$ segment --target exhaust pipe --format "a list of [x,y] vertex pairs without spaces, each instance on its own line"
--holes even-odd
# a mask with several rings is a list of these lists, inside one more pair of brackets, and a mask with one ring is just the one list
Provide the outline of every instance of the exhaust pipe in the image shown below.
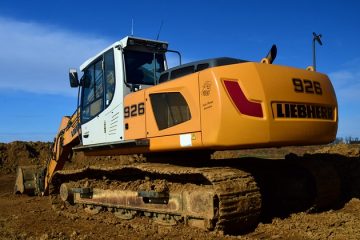
[[266,57],[261,60],[261,63],[270,64],[272,64],[275,59],[277,55],[277,47],[274,43],[271,48]]

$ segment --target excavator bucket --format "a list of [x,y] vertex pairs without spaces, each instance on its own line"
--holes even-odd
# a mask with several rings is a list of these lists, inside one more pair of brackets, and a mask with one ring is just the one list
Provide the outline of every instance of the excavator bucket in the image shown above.
[[36,165],[32,165],[28,166],[18,166],[17,171],[15,184],[14,189],[14,194],[18,194],[19,193],[21,194],[36,195],[40,194],[42,192],[43,186],[44,168],[40,166]]

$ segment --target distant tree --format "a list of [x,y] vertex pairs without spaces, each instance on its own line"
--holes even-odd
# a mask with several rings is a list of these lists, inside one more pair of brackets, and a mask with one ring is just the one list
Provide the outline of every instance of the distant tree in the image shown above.
[[344,138],[343,142],[346,144],[359,144],[360,142],[360,141],[359,137],[354,137],[348,136]]

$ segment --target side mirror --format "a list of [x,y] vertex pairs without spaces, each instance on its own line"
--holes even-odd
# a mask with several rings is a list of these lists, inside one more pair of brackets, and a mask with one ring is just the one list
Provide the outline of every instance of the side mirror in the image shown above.
[[71,69],[69,71],[69,75],[70,85],[73,89],[74,88],[79,86],[79,83],[77,71],[76,69]]

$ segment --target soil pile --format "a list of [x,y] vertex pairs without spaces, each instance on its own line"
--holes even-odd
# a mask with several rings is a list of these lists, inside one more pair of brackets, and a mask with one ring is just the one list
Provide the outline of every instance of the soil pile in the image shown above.
[[345,156],[350,157],[360,157],[360,144],[336,144],[332,145],[329,145],[319,149],[319,150],[314,151],[314,153],[319,153],[336,154]]
[[47,142],[26,142],[16,141],[7,144],[3,143],[0,143],[0,172],[6,173],[10,173],[15,172],[18,165],[44,165],[49,157],[50,155],[50,149],[51,143]]
[[334,239],[360,239],[359,217],[360,215],[360,199],[354,198],[346,203],[344,207],[338,210],[332,210],[311,214],[303,212],[293,214],[289,217],[284,219],[274,218],[271,223],[265,224],[260,223],[255,232],[248,235],[257,239]]
[[[16,168],[21,165],[25,166],[30,165],[38,165],[45,166],[47,162],[50,158],[52,143],[50,142],[29,142],[16,141],[9,143],[0,143],[0,173],[12,173],[16,172]],[[145,158],[140,155],[107,156],[85,156],[80,152],[78,153],[74,153],[71,159],[65,164],[65,168],[72,169],[80,168],[93,165],[121,165],[133,163],[138,162],[144,162]]]
[[147,160],[141,155],[132,154],[134,155],[109,156],[86,156],[81,152],[75,152],[72,157],[69,161],[65,163],[64,169],[75,169],[82,168],[90,166],[95,166],[102,167],[109,166],[107,167],[125,165],[135,163],[144,162]]

